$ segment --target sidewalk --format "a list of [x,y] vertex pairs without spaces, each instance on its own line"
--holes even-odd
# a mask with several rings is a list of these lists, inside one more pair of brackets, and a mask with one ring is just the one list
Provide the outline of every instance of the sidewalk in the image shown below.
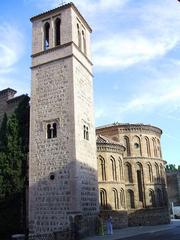
[[83,240],[117,240],[133,236],[148,233],[153,233],[155,232],[168,230],[177,227],[175,226],[180,226],[180,220],[173,220],[172,219],[171,224],[162,225],[150,226],[130,227],[122,229],[116,230],[114,230],[114,234],[112,235],[97,236],[89,237],[88,237]]

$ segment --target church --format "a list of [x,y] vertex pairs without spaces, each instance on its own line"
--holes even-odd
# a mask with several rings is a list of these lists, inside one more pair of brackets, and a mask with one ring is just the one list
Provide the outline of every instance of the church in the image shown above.
[[[31,18],[32,26],[32,64],[31,69],[32,73],[31,94],[30,124],[29,169],[28,217],[29,239],[40,239],[40,235],[45,239],[53,239],[54,234],[60,239],[70,239],[68,233],[74,223],[78,222],[80,232],[82,237],[95,232],[96,220],[99,211],[104,219],[110,214],[113,219],[114,228],[120,228],[129,226],[162,224],[169,222],[168,202],[165,169],[165,162],[162,157],[160,141],[162,130],[154,126],[141,124],[126,124],[116,123],[95,128],[93,96],[93,78],[91,54],[91,42],[90,37],[92,29],[73,3],[68,3],[52,10],[40,14]],[[9,103],[8,96],[3,97],[7,94],[15,94],[14,90],[6,89],[0,92],[0,101],[4,101],[4,107]],[[6,106],[0,113],[6,112]],[[14,102],[12,95],[9,102]]]

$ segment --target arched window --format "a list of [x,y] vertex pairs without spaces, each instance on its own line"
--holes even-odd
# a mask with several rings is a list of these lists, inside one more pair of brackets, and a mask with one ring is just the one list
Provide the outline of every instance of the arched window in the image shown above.
[[101,178],[104,182],[106,179],[106,172],[105,159],[104,158],[100,156],[99,158],[100,162],[101,174]]
[[159,167],[157,163],[155,163],[156,177],[157,182],[161,181],[160,180],[160,178]]
[[139,201],[143,202],[144,199],[143,192],[144,179],[143,178],[144,174],[143,173],[143,169],[142,164],[138,162],[136,166],[137,180],[138,185]]
[[141,146],[141,141],[139,137],[138,136],[134,136],[133,140],[134,146],[134,151],[133,152],[135,156],[141,156],[142,155]]
[[127,207],[128,209],[135,208],[134,197],[134,192],[133,191],[129,189],[128,191],[127,189]]
[[116,189],[113,189],[114,201],[114,207],[115,209],[119,209],[119,202],[118,193]]
[[155,197],[154,190],[150,189],[149,190],[149,200],[150,206],[155,207],[156,203],[155,205]]
[[51,124],[48,124],[47,127],[47,138],[50,139],[51,137]]
[[159,189],[157,189],[156,193],[157,191],[157,204],[159,207],[163,206],[163,204],[162,191]]
[[148,163],[147,165],[148,169],[149,181],[149,182],[153,182],[153,176],[152,167],[151,163]]
[[117,181],[117,177],[116,164],[115,160],[112,156],[111,158],[111,162],[112,172],[112,178],[113,180]]
[[164,182],[164,172],[163,171],[164,169],[162,164],[160,164],[160,179],[163,184]]
[[47,124],[47,138],[49,139],[58,137],[57,136],[57,123],[50,123],[52,124]]
[[150,157],[151,157],[150,145],[149,138],[147,137],[145,137],[146,146],[147,156]]
[[130,156],[131,152],[130,154],[130,142],[128,137],[126,136],[124,136],[125,148],[126,146],[126,152],[127,156]]
[[157,157],[157,151],[156,140],[154,138],[152,139],[153,145],[154,157]]
[[61,28],[60,30],[61,21],[58,17],[55,21],[55,46],[56,46],[60,45],[61,39]]
[[126,163],[125,166],[125,178],[126,182],[128,182],[132,183],[133,182],[132,175],[132,168],[130,164],[128,163]]
[[125,200],[124,189],[121,189],[120,192],[120,202],[121,208],[125,208]]
[[56,138],[57,136],[57,124],[55,123],[53,123],[53,130],[52,128],[53,134],[53,138]]
[[44,26],[44,50],[47,50],[49,47],[49,36],[50,26],[49,22],[46,22]]
[[78,40],[78,46],[80,49],[81,50],[82,49],[82,45],[81,34],[79,26],[79,24],[77,24]]
[[100,205],[102,209],[106,209],[107,207],[107,193],[105,189],[100,189]]
[[158,148],[157,146],[158,150],[160,159],[161,157],[162,159],[162,155],[161,148],[160,141],[161,140],[157,139]]
[[123,178],[123,168],[122,161],[119,157],[119,175],[121,177],[119,177],[121,181]]
[[86,40],[84,31],[82,31],[83,45],[83,51],[85,55],[86,53]]
[[166,207],[168,203],[168,200],[167,191],[165,187],[163,187],[162,191],[163,199],[163,203]]
[[84,125],[83,130],[84,139],[87,140],[89,140],[89,130],[88,126]]

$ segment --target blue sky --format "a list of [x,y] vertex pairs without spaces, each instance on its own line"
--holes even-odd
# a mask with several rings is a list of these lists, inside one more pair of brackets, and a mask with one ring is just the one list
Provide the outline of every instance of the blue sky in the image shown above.
[[[94,68],[94,91],[96,123],[97,126],[115,122],[136,123],[141,123],[154,125],[160,127],[163,131],[162,141],[163,155],[165,160],[169,163],[180,164],[180,156],[179,152],[180,144],[180,38],[180,3],[176,0],[141,0],[137,1],[133,0],[75,0],[74,2],[84,16],[93,28],[92,43],[92,47]],[[31,74],[29,68],[31,64],[31,25],[29,18],[41,12],[58,6],[62,2],[57,0],[7,0],[1,2],[0,15],[0,89],[10,87],[18,90],[18,94],[25,93],[30,93],[30,82]]]

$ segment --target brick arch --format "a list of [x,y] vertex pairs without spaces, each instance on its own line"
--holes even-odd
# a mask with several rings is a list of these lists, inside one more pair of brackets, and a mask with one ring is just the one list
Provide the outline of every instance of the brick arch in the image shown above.
[[142,149],[141,140],[139,136],[135,135],[134,134],[133,141],[133,151],[136,156],[142,156]]
[[101,174],[100,173],[101,179],[101,180],[106,181],[107,180],[106,171],[106,163],[105,158],[103,158],[100,154],[98,157],[98,161],[99,171]]
[[151,153],[150,142],[149,138],[146,136],[145,136],[144,140],[145,138],[146,148],[146,152],[148,157],[151,157]]
[[130,163],[128,162],[127,161],[124,165],[125,167],[124,171],[125,169],[125,181],[128,182],[132,183],[133,182],[132,171],[132,167]]
[[124,139],[124,143],[126,148],[126,152],[127,156],[130,156],[131,155],[130,142],[129,137],[125,135],[123,138]]
[[99,194],[100,202],[99,200],[100,204],[100,207],[103,209],[107,209],[107,192],[104,188],[100,188]]
[[110,158],[111,165],[112,179],[113,180],[117,181],[117,174],[116,161],[114,157],[112,155]]
[[127,197],[126,196],[127,202],[127,208],[130,209],[135,208],[134,195],[134,194],[133,190],[129,189],[128,189],[126,193]]

